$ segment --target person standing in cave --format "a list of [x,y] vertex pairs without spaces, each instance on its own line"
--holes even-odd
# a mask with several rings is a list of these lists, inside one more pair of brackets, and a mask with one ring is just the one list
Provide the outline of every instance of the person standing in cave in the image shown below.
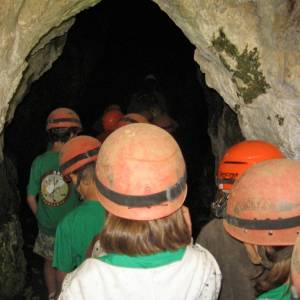
[[97,155],[101,144],[96,138],[82,135],[74,138],[67,142],[61,149],[60,163],[60,167],[62,174],[65,178],[69,177],[84,201],[75,209],[66,215],[66,217],[59,223],[56,231],[54,253],[52,266],[57,269],[56,275],[57,281],[57,295],[59,294],[62,282],[68,272],[72,271],[84,261],[90,244],[95,236],[100,232],[104,224],[106,213],[103,207],[97,199],[97,189],[95,185],[95,164],[97,159]]
[[252,264],[248,257],[244,244],[233,238],[225,232],[223,225],[223,219],[229,193],[230,193],[234,183],[248,168],[262,161],[273,159],[279,159],[284,157],[283,153],[274,145],[265,141],[255,140],[247,140],[234,145],[227,150],[220,163],[217,175],[217,181],[219,190],[215,201],[212,205],[212,210],[216,217],[205,226],[198,235],[196,242],[209,250],[215,257],[220,267],[223,277],[222,287],[219,300],[234,300],[238,299],[249,300],[253,300],[256,293],[253,280],[262,270],[261,266]]
[[27,202],[31,210],[36,217],[39,231],[34,247],[33,251],[44,258],[44,276],[49,295],[49,299],[54,299],[56,291],[56,280],[55,275],[56,271],[52,266],[52,261],[56,228],[58,224],[64,217],[69,212],[79,205],[79,196],[72,184],[66,182],[61,175],[59,167],[59,153],[63,145],[69,140],[78,134],[82,128],[79,116],[72,110],[68,108],[57,108],[50,113],[47,119],[46,128],[51,146],[49,150],[35,158],[31,166],[29,182],[27,188]]
[[[245,172],[233,187],[232,191],[229,195],[223,225],[226,233],[242,243],[246,250],[248,255],[247,259],[251,263],[260,266],[262,270],[253,279],[255,286],[257,300],[291,300],[290,288],[291,284],[290,279],[290,270],[293,247],[300,230],[300,200],[299,196],[300,192],[300,162],[295,160],[283,159],[273,159],[264,161],[250,167]],[[235,277],[228,278],[234,286],[235,281]],[[240,264],[243,262],[237,260],[236,263]],[[236,299],[244,299],[244,297],[240,297]]]
[[128,299],[179,299],[199,299],[216,300],[220,289],[221,277],[218,265],[212,255],[205,249],[199,245],[191,245],[191,232],[182,207],[187,195],[186,168],[182,153],[178,145],[172,136],[164,130],[154,125],[142,123],[137,123],[124,126],[113,132],[101,146],[96,163],[96,174],[97,198],[108,212],[105,224],[100,236],[100,244],[103,251],[97,258],[89,258],[78,268],[73,272],[68,274],[64,281],[59,300]]
[[95,123],[93,127],[93,128],[97,133],[95,137],[96,137],[102,144],[107,137],[107,136],[115,130],[120,119],[124,116],[119,105],[115,104],[112,104],[105,108],[102,115]]
[[127,113],[137,113],[141,114],[145,116],[149,122],[162,128],[174,135],[178,127],[178,123],[168,114],[165,96],[163,94],[159,88],[158,83],[156,77],[152,74],[148,74],[144,79],[141,89],[135,93],[131,96],[129,105],[127,109]]

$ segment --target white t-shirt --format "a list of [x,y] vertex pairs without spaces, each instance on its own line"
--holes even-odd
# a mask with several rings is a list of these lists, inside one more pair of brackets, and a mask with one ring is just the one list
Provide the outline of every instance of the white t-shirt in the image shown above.
[[150,300],[158,299],[169,300],[178,300],[207,299],[216,300],[220,291],[221,279],[221,274],[218,266],[213,256],[204,248],[197,244],[193,246],[188,246],[182,259],[178,261],[160,267],[140,269],[141,268],[129,268],[116,266],[102,262],[98,259],[92,258],[87,259],[81,266],[71,273],[67,275],[63,283],[62,292],[58,300],[77,300],[81,299],[92,300],[106,299],[117,300],[127,299]]

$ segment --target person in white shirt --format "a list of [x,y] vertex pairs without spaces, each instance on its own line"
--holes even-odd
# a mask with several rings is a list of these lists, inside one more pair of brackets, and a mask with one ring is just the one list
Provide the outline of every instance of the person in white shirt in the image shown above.
[[96,182],[99,193],[98,199],[108,212],[107,218],[103,229],[100,235],[100,244],[103,252],[99,257],[87,259],[78,269],[68,275],[64,281],[60,300],[95,299],[140,299],[147,300],[162,299],[167,300],[176,299],[180,300],[189,299],[209,299],[216,300],[220,291],[221,275],[218,265],[212,255],[203,247],[191,244],[191,231],[184,215],[183,204],[187,195],[186,172],[185,163],[180,149],[173,137],[166,131],[154,125],[138,123],[125,126],[113,132],[105,141],[100,149],[96,165]]

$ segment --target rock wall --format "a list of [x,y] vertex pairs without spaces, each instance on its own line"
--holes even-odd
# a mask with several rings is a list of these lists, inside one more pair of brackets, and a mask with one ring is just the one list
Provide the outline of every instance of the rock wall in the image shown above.
[[[243,135],[247,138],[261,138],[279,145],[290,158],[300,158],[300,128],[298,118],[300,111],[298,100],[300,89],[300,50],[300,2],[295,0],[265,0],[261,1],[245,0],[154,0],[163,9],[196,47],[195,58],[205,76],[207,84],[218,92],[237,115]],[[16,2],[7,0],[1,2],[0,15],[1,19],[0,28],[1,45],[0,70],[1,89],[0,94],[0,132],[12,117],[16,106],[21,100],[31,82],[35,80],[48,69],[61,52],[65,41],[65,34],[73,22],[71,18],[83,9],[94,5],[101,0],[82,0],[50,1],[24,0]]]
[[223,156],[226,150],[233,145],[245,139],[241,132],[241,131],[237,117],[237,114],[225,103],[220,95],[214,90],[208,87],[205,83],[205,78],[204,74],[198,71],[197,78],[200,85],[201,85],[205,100],[207,104],[208,112],[208,134],[210,138],[212,150],[215,160],[215,170],[217,170],[219,163]]
[[[292,0],[153,0],[175,23],[195,46],[195,59],[205,76],[206,83],[220,94],[226,103],[214,92],[205,92],[209,107],[210,123],[209,131],[216,160],[220,158],[226,148],[244,137],[251,139],[262,139],[275,143],[285,152],[288,157],[300,159],[300,75],[300,1]],[[2,244],[0,269],[8,276],[0,278],[0,290],[6,292],[0,297],[13,296],[21,291],[24,282],[25,264],[22,248],[22,238],[16,209],[3,205],[18,200],[18,195],[13,194],[17,187],[9,181],[10,175],[6,174],[7,167],[2,166],[3,130],[5,126],[13,117],[16,106],[20,103],[33,82],[49,69],[62,52],[69,28],[73,25],[75,14],[100,2],[100,0],[66,0],[56,1],[22,0],[16,1],[2,0],[0,7],[0,79],[1,83],[0,96],[0,191],[6,191],[1,201],[1,212],[0,237]],[[11,192],[13,199],[8,198]]]
[[300,128],[299,123],[300,105],[299,101],[300,91],[300,2],[295,0],[263,0],[259,1],[245,0],[179,0],[170,1],[154,0],[183,31],[192,43],[196,46],[195,59],[199,64],[202,72],[205,73],[206,83],[217,91],[223,97],[225,102],[237,113],[239,122],[243,134],[247,139],[259,138],[275,143],[291,158],[300,158]]
[[24,287],[26,272],[26,263],[23,251],[23,239],[21,226],[18,215],[21,200],[18,191],[18,183],[17,172],[12,162],[8,158],[4,158],[2,162],[0,162],[0,197],[1,201],[0,214],[0,299],[14,299],[22,293]]
[[101,0],[76,0],[54,1],[24,0],[18,1],[2,0],[0,7],[0,50],[1,54],[0,59],[0,79],[1,83],[0,96],[0,133],[3,130],[5,123],[9,122],[12,117],[16,106],[21,100],[33,81],[38,79],[45,71],[49,69],[57,57],[61,54],[64,44],[67,30],[72,26],[74,20],[71,18],[84,9],[93,6]]

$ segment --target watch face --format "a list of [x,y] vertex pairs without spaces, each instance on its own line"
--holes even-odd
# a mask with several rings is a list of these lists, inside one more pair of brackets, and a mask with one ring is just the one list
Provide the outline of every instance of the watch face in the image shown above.
[[64,180],[60,172],[58,171],[51,171],[51,173],[48,173],[43,176],[41,183],[41,193],[43,197],[43,201],[46,205],[51,206],[59,206],[65,203],[65,202],[68,197],[70,192],[70,188],[68,184]]

